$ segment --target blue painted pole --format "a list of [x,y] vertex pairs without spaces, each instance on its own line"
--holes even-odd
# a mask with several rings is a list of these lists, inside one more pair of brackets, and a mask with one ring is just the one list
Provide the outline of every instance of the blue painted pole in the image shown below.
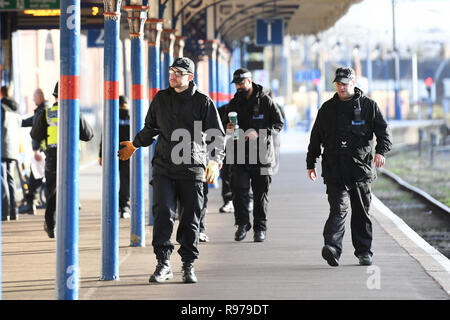
[[220,107],[222,103],[222,84],[220,80],[221,74],[221,52],[220,43],[218,46],[215,64],[216,74],[215,78],[214,78],[216,89],[216,107]]
[[162,40],[159,54],[159,61],[160,79],[160,88],[166,88],[166,77],[168,80],[169,75],[164,73],[165,67],[164,69],[165,61],[164,63],[165,57],[164,50],[165,42],[166,41]]
[[395,107],[395,119],[398,120],[402,120],[402,113],[400,99],[400,67],[399,54],[395,50],[394,55],[394,89],[395,101],[394,99]]
[[120,18],[120,10],[121,0],[104,2],[104,14],[105,18],[104,23],[105,32],[104,51],[104,105],[103,114],[102,173],[102,266],[100,280],[108,281],[113,280],[119,280],[119,216],[118,193],[119,189],[118,166],[118,161],[117,152],[119,148],[119,54],[119,50],[120,42],[119,38]]
[[60,33],[60,89],[58,114],[59,112],[58,146],[57,165],[59,169],[57,177],[57,239],[56,262],[56,298],[60,300],[77,300],[79,295],[79,179],[79,151],[78,146],[79,138],[80,106],[79,102],[80,92],[79,54],[80,40],[80,0],[61,0]]
[[[149,103],[151,103],[154,97],[160,88],[160,43],[163,19],[147,19],[147,23],[149,24],[148,59]],[[149,183],[149,191],[148,195],[149,199],[149,225],[154,225],[153,206],[153,187]],[[149,149],[149,181],[152,181],[152,161],[154,155],[156,140]]]
[[164,60],[162,64],[161,70],[162,78],[165,80],[161,82],[161,86],[165,88],[169,87],[169,68],[170,66],[173,62],[173,51],[175,36],[174,34],[175,30],[173,29],[163,29],[162,33],[164,45],[163,46],[163,52]]
[[217,67],[216,63],[217,57],[217,47],[218,45],[216,40],[206,40],[205,42],[206,48],[206,52],[208,56],[209,81],[209,95],[216,105],[217,103],[217,87],[216,85],[217,81],[216,77],[217,73]]
[[[129,5],[131,1],[127,0],[127,4],[124,8],[128,13],[128,19],[130,31],[131,47],[132,99],[131,126],[131,136],[134,136],[141,131],[144,125],[143,104],[144,106],[144,76],[142,70],[144,64],[143,55],[143,29],[147,18],[148,2],[144,1],[142,5]],[[131,159],[131,223],[130,246],[137,247],[145,247],[145,218],[144,179],[144,156],[142,148],[138,148]]]

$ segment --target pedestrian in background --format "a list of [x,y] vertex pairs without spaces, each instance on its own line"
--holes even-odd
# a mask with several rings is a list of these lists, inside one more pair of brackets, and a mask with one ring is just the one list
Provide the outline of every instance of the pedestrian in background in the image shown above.
[[2,100],[1,98],[1,120],[2,128],[1,137],[2,143],[1,147],[2,151],[1,161],[2,169],[2,221],[13,220],[18,220],[19,218],[16,194],[16,183],[14,177],[14,169],[19,158],[20,134],[22,119],[18,111],[18,104],[9,95],[10,87],[3,86],[1,89]]
[[[232,200],[231,177],[231,164],[227,164],[226,157],[225,157],[220,173],[220,177],[222,181],[221,192],[222,197],[223,201],[223,205],[219,208],[219,212],[224,213],[234,213],[234,208]],[[228,123],[228,116],[226,113],[228,104],[218,108],[219,115],[223,123]]]
[[[42,185],[43,181],[43,177],[35,178],[37,174],[33,172],[33,165],[30,169],[30,174],[28,186],[28,192],[26,196],[25,195],[27,206],[22,212],[26,212],[30,214],[36,214],[36,207],[34,203],[37,191]],[[46,101],[44,93],[42,89],[38,87],[35,91],[33,95],[33,100],[36,105],[33,116],[22,120],[22,127],[32,127],[41,112],[45,112],[48,106],[48,102]],[[33,157],[36,162],[44,161],[45,157],[42,151],[41,145],[39,141],[32,139],[32,149],[34,153]]]
[[[130,218],[131,209],[130,208],[130,160],[119,160],[119,178],[120,182],[119,193],[119,205],[120,217],[126,219]],[[119,98],[119,141],[126,141],[130,140],[130,115],[129,108],[127,100],[125,96],[121,95]],[[98,162],[101,167],[102,165],[102,140],[100,143],[99,158]]]
[[[232,176],[231,181],[236,230],[235,235],[235,241],[242,241],[246,236],[247,231],[251,229],[249,201],[250,203],[250,185],[253,192],[253,225],[255,242],[262,242],[266,239],[268,204],[268,194],[276,159],[273,140],[273,135],[279,132],[283,127],[283,119],[280,111],[264,88],[252,81],[252,75],[250,71],[244,68],[236,70],[233,74],[233,82],[236,87],[236,93],[225,110],[227,115],[231,112],[236,112],[239,129],[243,131],[245,135],[239,136],[237,140],[233,140],[235,152],[232,167]],[[245,139],[245,153],[244,162],[240,164],[238,143],[239,139]],[[234,134],[235,126],[233,122],[226,120],[227,133]],[[256,159],[254,163],[251,158]]]
[[[312,180],[316,180],[317,176],[315,165],[317,158],[322,157],[322,176],[326,185],[326,190],[330,207],[329,216],[323,229],[324,243],[322,250],[322,256],[330,266],[338,266],[340,257],[342,253],[342,244],[347,213],[351,210],[351,232],[355,255],[361,265],[371,265],[373,253],[371,249],[372,245],[372,225],[369,213],[371,198],[370,183],[376,179],[376,171],[374,165],[380,169],[385,163],[385,154],[391,150],[392,145],[387,124],[381,113],[377,103],[363,94],[362,90],[356,87],[356,79],[354,70],[348,67],[337,69],[335,74],[336,94],[321,106],[311,132],[306,161],[308,177]],[[375,156],[373,156],[374,134],[376,137]]]
[[[58,108],[58,83],[56,83],[53,93],[56,102],[52,106],[48,106],[45,112],[40,113],[32,127],[30,134],[32,138],[40,142],[46,156],[45,166],[46,190],[46,194],[47,206],[45,212],[44,230],[50,239],[55,237],[56,218],[57,176],[57,157],[58,135]],[[80,112],[80,122],[79,124],[80,140],[85,141],[90,141],[93,137],[93,129]]]

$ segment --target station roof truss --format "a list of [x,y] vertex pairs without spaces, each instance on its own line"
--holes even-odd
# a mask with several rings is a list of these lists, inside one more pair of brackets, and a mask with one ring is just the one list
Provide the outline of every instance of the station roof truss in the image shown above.
[[175,0],[174,7],[175,16],[182,16],[183,25],[187,25],[207,8],[214,6],[215,14],[215,34],[220,36],[225,43],[230,44],[235,40],[241,40],[246,37],[254,38],[256,24],[256,19],[284,19],[285,34],[298,35],[302,35],[315,34],[328,29],[347,12],[350,6],[363,0],[244,0]]
[[[214,29],[216,37],[220,37],[223,42],[229,47],[235,40],[239,41],[247,37],[254,38],[257,19],[283,19],[285,34],[296,35],[316,34],[333,26],[348,10],[351,5],[361,2],[363,0],[149,0],[150,8],[156,3],[167,8],[172,11],[172,20],[176,21],[180,19],[183,26],[183,35],[187,36],[196,34],[200,37],[206,36],[205,10],[212,7],[215,13]],[[101,27],[103,23],[103,0],[81,0],[81,23],[83,28]],[[32,29],[41,28],[56,28],[59,23],[59,17],[34,17],[26,15],[22,12],[15,13],[15,27]],[[95,17],[92,13],[92,6],[96,6],[100,9]],[[197,32],[188,32],[194,26],[198,28]],[[123,6],[125,1],[121,0]]]

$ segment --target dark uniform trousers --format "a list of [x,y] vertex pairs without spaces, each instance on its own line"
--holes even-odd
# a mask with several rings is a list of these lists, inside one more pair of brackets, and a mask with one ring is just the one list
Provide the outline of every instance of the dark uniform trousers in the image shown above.
[[120,179],[119,194],[119,208],[122,212],[125,208],[130,208],[130,160],[126,160],[126,161],[119,160],[119,175]]
[[241,226],[246,225],[250,225],[250,212],[249,203],[251,198],[250,193],[250,185],[253,192],[253,229],[259,231],[266,231],[266,226],[268,206],[268,196],[269,186],[272,180],[270,175],[261,175],[260,169],[250,169],[250,171],[246,165],[232,165],[232,171],[233,169],[231,180],[233,203],[235,211],[235,225]]
[[177,208],[177,199],[179,199],[178,217],[179,221],[179,225],[177,231],[176,239],[180,246],[178,252],[181,257],[183,262],[198,259],[199,252],[197,248],[199,240],[199,226],[202,210],[204,206],[203,189],[203,181],[184,179],[172,179],[163,175],[154,175],[151,183],[153,187],[154,197],[153,211],[154,217],[153,236],[152,243],[157,260],[168,260],[175,246],[170,241],[173,230]]
[[224,203],[225,204],[230,201],[232,201],[231,179],[232,168],[232,164],[225,164],[226,160],[224,159],[222,168],[220,172],[220,176],[222,181],[222,190],[221,192]]
[[372,237],[372,224],[369,215],[369,210],[371,199],[370,183],[359,183],[354,187],[347,191],[345,187],[329,183],[327,186],[328,201],[330,205],[330,213],[325,225],[323,233],[325,245],[330,245],[336,248],[339,256],[342,254],[342,244],[345,228],[345,222],[347,214],[351,207],[351,230],[352,242],[355,249],[354,253],[357,257],[362,254],[368,254],[372,255],[371,249]]
[[201,214],[199,225],[199,232],[202,233],[206,233],[206,224],[207,206],[208,198],[209,184],[206,182],[204,182],[203,185],[203,205],[202,209]]
[[56,202],[57,194],[56,190],[57,180],[57,148],[49,148],[45,151],[46,157],[45,175],[46,183],[46,201],[47,203],[45,213],[45,221],[48,229],[53,229],[56,225]]

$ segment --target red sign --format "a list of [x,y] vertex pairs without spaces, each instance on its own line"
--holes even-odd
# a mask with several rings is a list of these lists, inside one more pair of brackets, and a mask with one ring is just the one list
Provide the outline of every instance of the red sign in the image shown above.
[[425,80],[425,84],[427,87],[431,87],[433,83],[433,79],[431,77],[427,77]]

